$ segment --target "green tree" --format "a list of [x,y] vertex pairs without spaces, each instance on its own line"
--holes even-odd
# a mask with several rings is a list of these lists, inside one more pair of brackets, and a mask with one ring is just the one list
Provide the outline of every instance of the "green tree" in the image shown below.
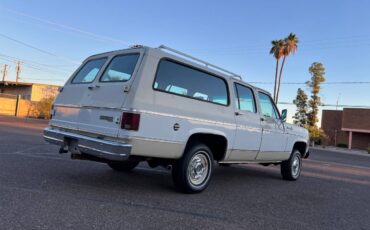
[[294,33],[290,33],[283,41],[284,42],[283,49],[283,57],[282,64],[280,70],[279,77],[277,85],[277,90],[275,99],[275,103],[279,103],[278,102],[280,91],[280,89],[282,74],[286,58],[291,54],[293,54],[297,51],[298,47],[298,38]]
[[293,117],[294,121],[293,122],[298,125],[302,127],[306,126],[307,124],[308,105],[308,98],[305,92],[300,88],[297,91],[297,95],[293,102],[296,106],[297,107],[297,111]]
[[321,87],[321,83],[325,82],[325,69],[322,63],[316,62],[314,62],[309,68],[309,72],[311,75],[311,80],[307,82],[308,87],[311,89],[311,98],[309,101],[310,112],[308,114],[308,122],[307,126],[310,133],[310,138],[312,142],[317,141],[317,140],[326,136],[323,130],[319,129],[316,124],[318,121],[318,117],[319,107],[321,104],[321,100],[319,96],[319,94]]
[[279,64],[279,60],[283,57],[284,45],[284,40],[274,40],[270,43],[272,44],[272,48],[270,50],[270,54],[273,55],[276,60],[276,69],[275,74],[274,89],[274,93],[273,98],[275,102],[276,98],[276,91],[278,76]]
[[316,126],[316,124],[318,120],[318,109],[321,104],[321,97],[320,99],[319,94],[321,87],[321,83],[325,82],[325,69],[322,63],[316,62],[314,62],[309,68],[309,72],[312,76],[310,81],[307,82],[308,87],[311,89],[311,94],[312,92],[311,98],[309,101],[309,106],[311,110],[310,111],[308,115],[308,125],[311,126]]

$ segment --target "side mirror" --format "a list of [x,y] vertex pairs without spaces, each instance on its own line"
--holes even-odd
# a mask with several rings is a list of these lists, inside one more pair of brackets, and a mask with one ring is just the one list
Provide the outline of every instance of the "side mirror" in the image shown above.
[[287,109],[283,109],[281,114],[281,118],[283,122],[286,122],[287,114]]

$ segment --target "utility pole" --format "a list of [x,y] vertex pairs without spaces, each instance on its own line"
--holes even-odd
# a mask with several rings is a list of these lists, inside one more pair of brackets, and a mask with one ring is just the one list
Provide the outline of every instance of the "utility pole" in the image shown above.
[[22,62],[18,61],[16,63],[16,69],[15,67],[16,71],[16,83],[18,83],[21,70],[21,63]]
[[2,76],[2,81],[4,82],[6,78],[7,74],[7,71],[8,65],[6,64],[3,65]]
[[339,92],[337,99],[336,106],[336,110],[338,110],[339,99],[341,94]]

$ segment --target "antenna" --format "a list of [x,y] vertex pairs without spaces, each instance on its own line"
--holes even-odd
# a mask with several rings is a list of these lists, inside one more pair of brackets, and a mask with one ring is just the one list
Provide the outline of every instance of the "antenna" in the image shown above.
[[241,76],[232,72],[217,66],[202,60],[194,57],[190,55],[184,53],[176,50],[172,48],[168,47],[164,45],[161,45],[157,48],[167,50],[171,52],[187,58],[195,61],[205,65],[207,68],[212,67],[212,68],[217,70],[228,74],[232,76],[230,77],[238,78],[241,80],[242,80]]

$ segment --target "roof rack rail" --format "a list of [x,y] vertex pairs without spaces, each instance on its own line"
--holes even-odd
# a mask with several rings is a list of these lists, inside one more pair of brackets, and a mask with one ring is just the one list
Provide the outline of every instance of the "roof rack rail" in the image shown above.
[[167,50],[173,53],[183,56],[187,58],[203,64],[207,67],[211,67],[214,69],[221,71],[230,75],[234,78],[239,78],[241,81],[242,79],[240,75],[239,75],[222,68],[207,62],[197,58],[191,56],[182,52],[176,50],[172,48],[168,47],[164,45],[161,45],[157,48]]

